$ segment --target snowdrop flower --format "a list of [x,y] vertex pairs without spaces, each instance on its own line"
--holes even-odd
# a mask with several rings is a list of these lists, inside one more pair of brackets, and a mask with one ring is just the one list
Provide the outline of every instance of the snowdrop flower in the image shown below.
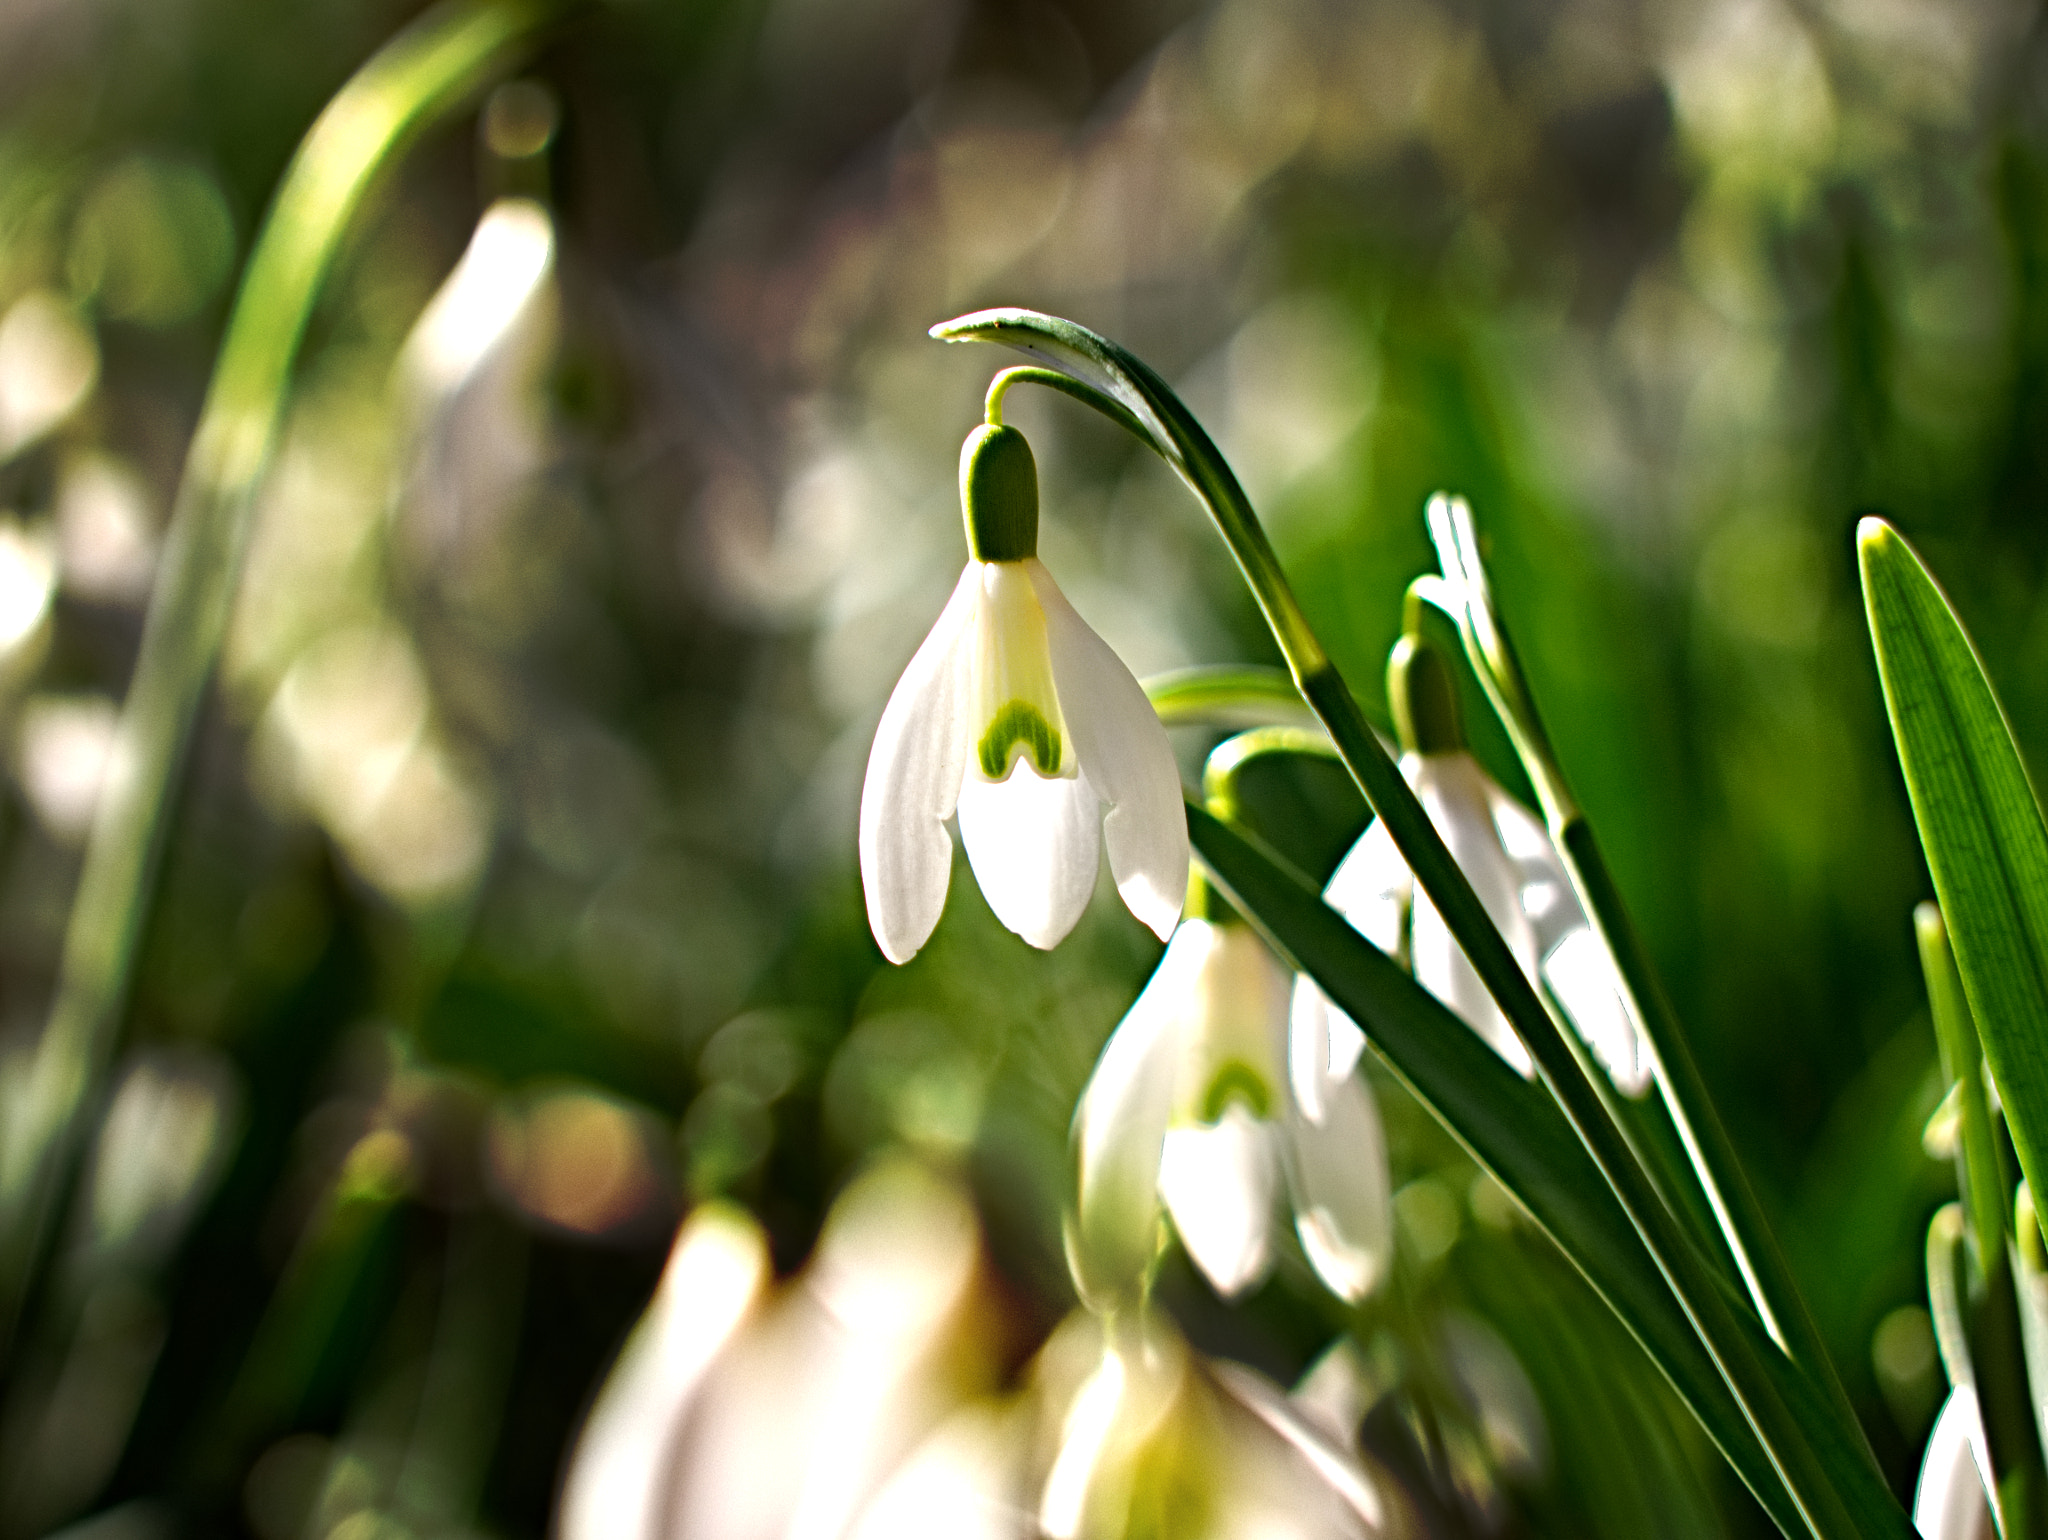
[[1925,1452],[1914,1501],[1913,1523],[1925,1540],[1993,1540],[1996,1530],[1981,1471],[1983,1436],[1974,1393],[1964,1386],[1952,1390],[1936,1421]]
[[1109,1321],[1078,1313],[1060,1326],[1037,1356],[1026,1390],[1001,1402],[975,1403],[954,1414],[904,1462],[863,1514],[850,1540],[1126,1540],[1168,1534],[1182,1540],[1256,1536],[1269,1540],[1370,1540],[1421,1533],[1411,1502],[1399,1484],[1272,1383],[1238,1365],[1210,1361],[1191,1351],[1155,1312],[1143,1311]]
[[1352,1071],[1364,1039],[1346,1023],[1333,1030],[1339,1049],[1315,1062],[1289,1051],[1289,973],[1243,920],[1190,917],[1177,930],[1151,980],[1108,1041],[1076,1112],[1079,1200],[1069,1235],[1070,1262],[1086,1297],[1108,1300],[1148,1268],[1155,1252],[1158,1208],[1163,1200],[1189,1255],[1221,1294],[1232,1297],[1262,1280],[1271,1267],[1271,1212],[1284,1182],[1307,1257],[1328,1286],[1346,1300],[1358,1301],[1376,1285],[1391,1255],[1391,1202],[1384,1140],[1370,1092]]
[[556,1535],[570,1540],[839,1540],[906,1455],[960,1406],[986,1390],[995,1370],[986,1346],[993,1305],[985,1292],[976,1222],[966,1199],[951,1186],[905,1162],[884,1161],[860,1176],[836,1201],[802,1277],[775,1286],[764,1234],[743,1212],[712,1203],[699,1208],[683,1226],[654,1300],[593,1405],[565,1472]]
[[1164,1533],[1197,1537],[1258,1535],[1303,1540],[1359,1540],[1407,1532],[1410,1522],[1397,1489],[1311,1423],[1281,1390],[1243,1366],[1209,1361],[1189,1350],[1154,1311],[1130,1320],[1072,1323],[1047,1346],[1043,1375],[1047,1390],[1093,1346],[1095,1367],[1070,1395],[1046,1394],[1048,1410],[1061,1410],[1055,1457],[1039,1494],[1036,1532],[1050,1540],[1111,1540],[1128,1535]]
[[942,910],[950,878],[951,844],[943,824],[957,812],[961,843],[991,908],[1007,927],[1036,947],[1051,948],[1069,933],[1092,894],[1102,844],[1123,901],[1163,939],[1170,935],[1185,896],[1189,849],[1178,774],[1167,738],[1141,688],[1111,649],[1077,616],[1036,556],[1038,509],[1035,465],[1025,438],[1012,427],[978,427],[963,447],[960,479],[970,558],[946,608],[903,674],[881,716],[863,787],[858,848],[871,928],[885,956],[901,964],[925,944]]
[[[1402,747],[1400,768],[1489,915],[1530,978],[1544,982],[1623,1093],[1641,1094],[1653,1072],[1612,959],[1579,904],[1560,856],[1541,822],[1490,779],[1466,749],[1451,679],[1440,653],[1411,634],[1398,643],[1389,667],[1389,691]],[[1381,949],[1403,960],[1419,983],[1458,1014],[1520,1074],[1532,1076],[1533,1061],[1425,892],[1421,891],[1382,822],[1375,821],[1337,868],[1325,890],[1326,900]],[[1346,1020],[1306,977],[1297,983],[1295,1007],[1297,1042],[1313,1061],[1332,1052],[1332,1023]]]

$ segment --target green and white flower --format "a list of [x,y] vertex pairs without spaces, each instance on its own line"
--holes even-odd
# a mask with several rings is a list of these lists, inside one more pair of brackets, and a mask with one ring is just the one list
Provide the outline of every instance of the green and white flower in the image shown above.
[[[1466,749],[1445,665],[1435,650],[1411,635],[1398,644],[1389,671],[1390,695],[1403,750],[1399,765],[1442,839],[1531,981],[1544,983],[1623,1093],[1637,1095],[1650,1083],[1653,1069],[1612,958],[1579,902],[1561,857],[1542,823],[1490,778]],[[1519,1073],[1533,1076],[1533,1061],[1381,823],[1375,821],[1338,866],[1325,889],[1325,899],[1381,950],[1404,961],[1418,982],[1459,1015]],[[1306,977],[1296,985],[1296,1047],[1314,1060],[1345,1051],[1329,1024],[1346,1019]]]
[[1121,896],[1134,914],[1164,939],[1171,934],[1185,895],[1189,848],[1178,773],[1167,738],[1143,691],[1114,652],[1078,617],[1036,555],[1037,489],[1031,450],[1016,429],[986,425],[963,448],[960,482],[971,557],[944,611],[898,682],[878,726],[863,789],[858,846],[871,928],[885,956],[900,964],[915,954],[937,925],[949,884],[952,846],[943,825],[957,813],[961,841],[986,898],[1002,923],[1036,947],[1051,948],[1070,932],[1092,893],[1102,846]]
[[[1142,1276],[1156,1251],[1157,1215],[1163,1202],[1190,1257],[1221,1294],[1233,1297],[1264,1279],[1272,1264],[1272,1213],[1284,1183],[1304,1252],[1326,1284],[1347,1301],[1363,1298],[1384,1274],[1393,1246],[1385,1143],[1371,1094],[1353,1071],[1363,1041],[1355,1028],[1337,1027],[1343,1050],[1316,1066],[1288,1049],[1290,974],[1263,941],[1242,920],[1190,917],[1180,925],[1150,982],[1112,1035],[1076,1110],[1079,1200],[1069,1238],[1070,1261],[1085,1296],[1108,1299]],[[1290,1059],[1303,1076],[1289,1077]]]

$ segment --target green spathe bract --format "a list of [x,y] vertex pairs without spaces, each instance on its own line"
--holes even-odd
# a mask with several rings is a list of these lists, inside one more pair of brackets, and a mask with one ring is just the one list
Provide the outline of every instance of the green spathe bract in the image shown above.
[[1007,426],[984,424],[971,432],[961,448],[960,489],[967,541],[973,559],[986,562],[1019,561],[1036,556],[1038,521],[1038,488],[1034,456],[1022,432]]
[[1888,525],[1871,517],[1858,527],[1858,549],[1865,603],[1888,710],[1923,847],[1970,1007],[1998,1090],[2023,1172],[2037,1193],[2048,1178],[2048,831],[1999,702],[1971,642],[1944,595],[1906,542]]

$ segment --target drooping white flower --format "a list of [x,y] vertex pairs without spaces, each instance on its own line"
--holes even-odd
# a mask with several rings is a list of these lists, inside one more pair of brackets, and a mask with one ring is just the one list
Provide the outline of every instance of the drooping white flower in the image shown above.
[[[1623,1093],[1637,1095],[1650,1083],[1652,1068],[1612,958],[1576,897],[1562,859],[1542,823],[1495,783],[1465,749],[1447,674],[1432,648],[1408,636],[1396,650],[1388,681],[1403,744],[1401,770],[1491,919],[1532,982],[1545,984]],[[1382,822],[1374,821],[1339,865],[1325,889],[1325,899],[1377,946],[1404,961],[1418,982],[1458,1014],[1520,1074],[1533,1075],[1533,1061],[1425,891],[1421,890]],[[1305,977],[1296,985],[1295,1026],[1306,1051],[1315,1058],[1333,1021],[1346,1020]]]
[[1346,1023],[1334,1028],[1339,1050],[1313,1056],[1289,1051],[1289,973],[1260,938],[1242,921],[1189,918],[1180,924],[1154,975],[1110,1038],[1076,1112],[1079,1199],[1069,1239],[1070,1260],[1085,1295],[1107,1299],[1144,1272],[1154,1252],[1158,1208],[1163,1201],[1189,1255],[1220,1293],[1231,1297],[1259,1282],[1271,1268],[1271,1216],[1284,1184],[1304,1251],[1328,1287],[1347,1300],[1361,1299],[1379,1281],[1392,1250],[1391,1205],[1383,1135],[1369,1090],[1352,1072],[1364,1039]]
[[1913,1517],[1915,1526],[1926,1540],[1992,1540],[1997,1532],[1983,1476],[1984,1440],[1974,1392],[1965,1386],[1950,1391],[1929,1437],[1915,1495]]
[[878,727],[863,787],[859,847],[870,925],[884,955],[901,964],[917,952],[937,924],[949,884],[952,848],[944,823],[957,812],[961,840],[983,892],[1002,923],[1036,947],[1051,948],[1071,931],[1093,890],[1101,845],[1124,903],[1163,939],[1170,935],[1185,896],[1189,849],[1177,770],[1163,729],[1139,685],[1113,651],[1078,617],[1036,555],[1037,478],[1028,445],[1014,428],[978,428],[963,448],[960,482],[971,556],[948,604],[897,684]]
[[887,1160],[861,1175],[835,1202],[812,1258],[800,1278],[774,1285],[765,1237],[750,1216],[718,1204],[702,1206],[682,1227],[658,1291],[591,1409],[566,1469],[556,1530],[559,1540],[841,1540],[862,1508],[912,1449],[957,1408],[988,1390],[995,1366],[979,1345],[994,1306],[983,1290],[977,1225],[964,1195],[919,1168]]

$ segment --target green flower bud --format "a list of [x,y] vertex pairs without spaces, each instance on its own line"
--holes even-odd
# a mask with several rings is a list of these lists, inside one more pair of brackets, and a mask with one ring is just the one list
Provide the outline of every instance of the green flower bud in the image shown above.
[[1389,702],[1402,751],[1429,755],[1455,752],[1466,748],[1454,679],[1443,653],[1420,634],[1411,632],[1403,634],[1391,653],[1388,668]]
[[1008,426],[984,425],[975,429],[964,442],[960,465],[960,487],[967,541],[973,559],[986,562],[1017,561],[1036,556],[1038,497],[1035,461],[1025,437],[1017,430]]

